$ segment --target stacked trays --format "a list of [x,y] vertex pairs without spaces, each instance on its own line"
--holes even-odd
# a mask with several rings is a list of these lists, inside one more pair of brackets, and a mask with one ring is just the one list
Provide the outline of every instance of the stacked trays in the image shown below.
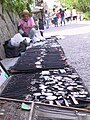
[[61,107],[63,106],[59,107],[53,106],[42,104],[35,103],[34,105],[32,117],[31,116],[32,119],[30,120],[89,120],[90,118],[90,113],[89,112],[81,111],[76,108],[77,109],[73,108],[75,109],[68,109],[68,107]]
[[85,105],[82,101],[82,103],[78,100],[87,100],[89,99],[89,95],[88,91],[85,87],[82,80],[81,79],[77,73],[74,68],[71,67],[68,63],[64,53],[62,47],[57,43],[56,38],[53,37],[52,40],[48,38],[44,45],[35,46],[26,50],[26,51],[19,59],[15,65],[11,68],[11,73],[13,70],[13,73],[19,73],[14,75],[10,78],[10,79],[7,85],[1,94],[2,97],[12,98],[19,99],[23,99],[33,101],[37,101],[45,103],[59,105],[59,106],[63,105],[67,106],[84,107],[85,107]]

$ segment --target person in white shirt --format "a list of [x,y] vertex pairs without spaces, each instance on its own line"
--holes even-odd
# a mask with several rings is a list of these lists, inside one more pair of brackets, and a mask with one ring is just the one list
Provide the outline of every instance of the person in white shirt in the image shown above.
[[71,21],[71,11],[67,8],[65,12],[65,18],[67,22]]
[[45,11],[45,19],[46,29],[50,28],[49,27],[49,15],[46,9]]
[[54,23],[55,27],[58,27],[58,18],[57,13],[55,9],[56,8],[53,8],[52,17],[53,25]]
[[77,20],[77,13],[75,7],[73,7],[72,12],[72,16],[73,20]]

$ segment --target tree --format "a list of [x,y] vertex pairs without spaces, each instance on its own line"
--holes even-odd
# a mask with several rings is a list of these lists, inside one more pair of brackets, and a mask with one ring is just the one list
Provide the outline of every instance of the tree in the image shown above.
[[64,3],[64,7],[68,7],[70,9],[73,7],[71,6],[76,6],[76,4],[78,0],[60,0],[60,2],[63,6]]
[[79,11],[86,12],[90,10],[90,0],[60,0],[60,2],[65,4],[66,7],[72,8],[74,5]]
[[78,4],[77,7],[80,11],[85,12],[90,11],[90,0],[78,0]]
[[[3,7],[3,9],[10,10],[14,12],[18,12],[19,13],[25,9],[27,8],[26,0],[2,0],[0,1]],[[28,0],[28,4],[32,4],[34,1],[35,0]]]
[[86,19],[90,19],[90,0],[60,0],[61,4],[65,3],[64,4],[66,8],[67,6],[70,10],[73,6],[79,11],[82,12],[86,15]]

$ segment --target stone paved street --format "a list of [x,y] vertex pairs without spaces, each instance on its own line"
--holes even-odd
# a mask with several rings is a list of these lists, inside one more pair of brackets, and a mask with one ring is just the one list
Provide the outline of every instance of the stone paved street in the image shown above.
[[72,24],[56,28],[50,28],[50,29],[45,31],[45,35],[49,36],[49,34],[50,36],[52,32],[53,34],[51,35],[61,35],[62,40],[61,38],[59,41],[59,42],[61,45],[65,53],[67,58],[68,58],[69,63],[74,67],[80,76],[83,80],[89,91],[90,91],[90,22],[80,22],[82,23],[78,22],[80,23]]
[[84,34],[82,35],[66,36],[65,35],[65,39],[59,41],[59,42],[63,48],[67,58],[68,58],[68,59],[70,63],[76,70],[81,77],[85,83],[89,90],[90,92],[90,34]]

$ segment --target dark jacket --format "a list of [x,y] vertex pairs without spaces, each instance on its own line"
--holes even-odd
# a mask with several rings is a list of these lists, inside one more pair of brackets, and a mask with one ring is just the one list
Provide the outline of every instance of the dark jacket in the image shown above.
[[38,22],[39,26],[39,30],[44,30],[44,24],[43,20],[39,18],[39,24]]

